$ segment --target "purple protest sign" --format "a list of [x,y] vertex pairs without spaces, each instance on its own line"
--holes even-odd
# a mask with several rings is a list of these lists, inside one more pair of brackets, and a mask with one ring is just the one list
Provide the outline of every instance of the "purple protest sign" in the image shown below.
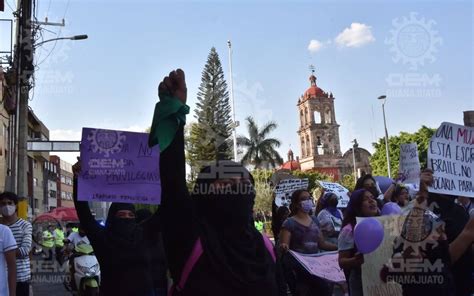
[[330,252],[322,253],[315,255],[307,255],[295,252],[290,250],[290,252],[305,269],[311,274],[331,282],[345,282],[345,276],[343,270],[339,267],[338,260],[338,252]]
[[148,134],[144,133],[129,132],[88,128],[83,128],[80,152],[81,156],[81,173],[78,178],[78,200],[150,204],[159,204],[161,197],[161,185],[159,167],[159,147],[148,148]]

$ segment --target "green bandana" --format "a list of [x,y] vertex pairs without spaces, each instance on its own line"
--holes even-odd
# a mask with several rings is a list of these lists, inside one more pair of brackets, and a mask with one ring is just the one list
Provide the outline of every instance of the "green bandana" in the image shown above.
[[178,99],[167,94],[159,94],[160,100],[161,101],[156,104],[148,143],[150,147],[160,144],[159,145],[161,153],[169,146],[174,138],[177,131],[180,126],[185,124],[186,120],[186,114],[189,114],[190,108]]

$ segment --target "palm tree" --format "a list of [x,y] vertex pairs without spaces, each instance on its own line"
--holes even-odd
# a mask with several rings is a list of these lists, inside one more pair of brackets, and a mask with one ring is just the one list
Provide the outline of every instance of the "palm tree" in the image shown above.
[[268,134],[272,131],[277,128],[277,124],[274,122],[269,122],[264,125],[262,129],[259,128],[252,117],[247,117],[246,119],[247,123],[249,138],[240,135],[237,139],[238,146],[246,149],[246,152],[241,160],[243,164],[253,164],[257,168],[263,167],[268,168],[268,165],[275,167],[283,162],[283,159],[275,149],[279,147],[281,143],[278,139],[272,138],[267,138]]

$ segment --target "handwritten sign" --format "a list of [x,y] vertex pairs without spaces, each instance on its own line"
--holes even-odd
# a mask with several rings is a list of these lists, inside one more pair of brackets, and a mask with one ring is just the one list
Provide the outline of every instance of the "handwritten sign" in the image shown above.
[[428,167],[432,169],[434,173],[434,185],[430,188],[430,192],[459,196],[474,197],[474,178],[472,174],[474,170],[474,127],[469,127],[443,122],[432,137],[429,144],[428,151]]
[[[399,284],[392,282],[384,283],[380,277],[380,273],[385,264],[389,261],[392,256],[395,238],[400,235],[406,216],[398,215],[375,217],[384,227],[384,238],[381,244],[374,252],[370,253],[370,256],[364,255],[364,263],[361,268],[362,274],[363,295],[368,296],[402,296],[402,288]],[[358,223],[365,218],[356,217]]]
[[321,253],[314,255],[308,255],[295,252],[290,250],[290,252],[294,257],[309,273],[313,275],[331,282],[345,282],[345,276],[343,270],[339,267],[338,258],[338,252],[329,252]]
[[346,208],[349,202],[350,198],[348,194],[348,189],[337,183],[328,182],[324,181],[318,181],[319,184],[323,187],[326,192],[331,192],[337,195],[338,197],[338,208]]
[[78,200],[89,201],[99,201],[148,204],[159,204],[161,196],[161,186],[159,168],[159,150],[157,146],[152,148],[148,148],[148,134],[99,129],[83,128],[81,146],[81,173],[78,178]]
[[309,184],[308,178],[304,179],[287,179],[281,180],[275,188],[275,204],[279,207],[284,206],[288,206],[291,202],[291,196],[294,191],[301,189],[307,189]]
[[415,143],[411,143],[407,144],[401,144],[400,149],[400,156],[399,173],[403,175],[405,179],[404,180],[405,183],[415,184],[419,184],[420,178],[419,180],[420,172],[421,168],[419,160],[417,144]]

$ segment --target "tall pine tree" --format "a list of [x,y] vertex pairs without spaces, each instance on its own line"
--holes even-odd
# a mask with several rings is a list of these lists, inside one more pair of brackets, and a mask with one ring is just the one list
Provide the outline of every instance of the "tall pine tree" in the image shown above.
[[208,56],[207,62],[202,73],[201,83],[197,97],[198,99],[195,116],[197,123],[192,125],[189,137],[188,154],[189,163],[194,175],[204,162],[216,160],[226,160],[231,159],[232,153],[231,135],[232,131],[231,107],[229,100],[229,95],[220,60],[215,48],[213,47]]

